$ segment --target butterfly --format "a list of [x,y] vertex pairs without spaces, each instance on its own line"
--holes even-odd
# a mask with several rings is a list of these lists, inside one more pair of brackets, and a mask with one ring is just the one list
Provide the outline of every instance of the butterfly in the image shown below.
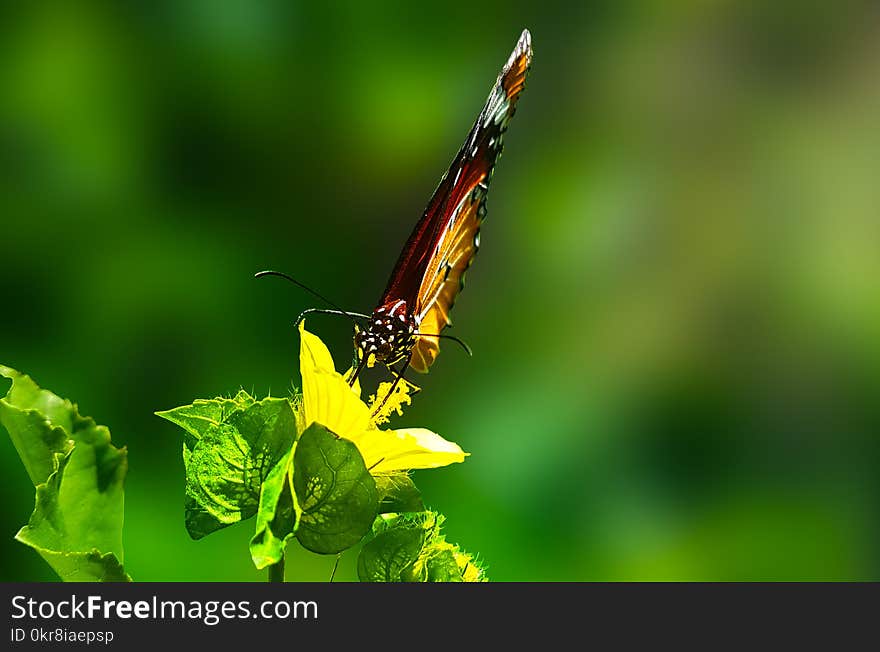
[[[297,322],[310,312],[338,314],[367,320],[365,328],[356,327],[354,341],[358,365],[349,382],[353,382],[363,368],[380,362],[394,374],[396,385],[408,367],[425,374],[440,353],[440,338],[450,338],[467,347],[457,338],[442,333],[451,323],[449,314],[463,286],[465,273],[479,248],[480,226],[486,215],[486,198],[495,165],[502,151],[503,136],[514,113],[532,62],[531,34],[525,29],[497,79],[482,110],[403,248],[377,306],[371,315],[313,308],[303,312]],[[287,278],[332,305],[327,299],[284,274],[268,271],[257,275],[275,274]]]

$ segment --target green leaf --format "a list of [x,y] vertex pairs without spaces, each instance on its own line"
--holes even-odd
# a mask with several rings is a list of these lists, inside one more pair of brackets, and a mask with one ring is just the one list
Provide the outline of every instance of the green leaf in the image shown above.
[[62,553],[32,546],[50,565],[63,582],[131,582],[131,577],[126,574],[120,562],[112,552],[102,555],[97,549],[90,552],[82,552]]
[[0,375],[12,380],[13,384],[4,398],[0,400],[0,423],[7,431],[34,485],[42,484],[57,467],[56,454],[66,455],[72,448],[74,443],[70,439],[74,424],[81,421],[74,405],[50,392],[41,389],[27,376],[0,364]]
[[60,462],[58,470],[51,474],[47,482],[37,486],[35,510],[28,523],[16,536],[22,541],[35,547],[61,551],[89,551],[93,549],[113,553],[122,559],[123,482],[127,467],[126,451],[112,447],[107,429],[95,425],[90,432],[90,439],[82,438]]
[[455,558],[455,548],[450,544],[446,544],[446,547],[441,547],[434,552],[430,557],[425,560],[424,568],[427,582],[461,582],[463,581],[460,569]]
[[405,473],[393,473],[374,476],[380,499],[378,512],[382,514],[386,513],[417,512],[424,511],[425,507],[420,492],[409,475]]
[[376,519],[373,528],[373,537],[362,546],[358,561],[358,574],[361,581],[368,582],[440,582],[485,581],[485,575],[480,563],[472,556],[460,550],[457,546],[446,541],[440,530],[445,519],[441,514],[429,510],[418,513],[383,515]]
[[282,560],[286,543],[297,527],[300,514],[293,496],[290,473],[295,445],[271,470],[262,486],[256,521],[256,532],[250,543],[250,550],[253,562],[257,569],[261,570]]
[[20,453],[31,478],[36,481],[36,504],[28,523],[16,536],[17,540],[35,549],[65,581],[116,581],[129,579],[122,569],[123,484],[127,469],[127,452],[112,445],[109,430],[78,414],[74,404],[38,387],[30,378],[0,365],[0,374],[13,380],[13,385],[4,399],[0,399],[0,413],[4,425]]
[[363,546],[359,555],[357,567],[360,582],[394,582],[409,581],[412,576],[412,567],[418,559],[424,544],[426,533],[421,527],[399,527],[382,532]]
[[246,409],[256,402],[246,391],[242,390],[233,398],[218,398],[210,400],[199,399],[188,405],[162,412],[156,412],[157,415],[180,426],[189,435],[185,440],[187,447],[191,450],[206,431],[212,427],[224,423],[233,412]]
[[289,399],[269,398],[256,402],[243,391],[233,399],[215,399],[211,401],[197,401],[193,404],[156,414],[181,426],[187,434],[184,441],[183,456],[186,469],[185,523],[191,538],[198,539],[217,530],[250,517],[257,513],[262,485],[271,471],[290,450],[296,437],[295,417]]
[[296,497],[302,511],[296,537],[304,547],[316,553],[329,554],[340,552],[354,545],[368,532],[377,512],[378,500],[376,485],[355,445],[349,441],[338,437],[319,424],[312,424],[300,437],[294,454],[293,481]]

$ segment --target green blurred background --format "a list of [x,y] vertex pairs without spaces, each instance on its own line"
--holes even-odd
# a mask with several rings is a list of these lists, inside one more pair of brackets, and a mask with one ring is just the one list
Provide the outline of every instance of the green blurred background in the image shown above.
[[[447,345],[411,409],[394,424],[431,427],[473,454],[463,465],[415,474],[428,503],[448,515],[447,537],[486,559],[493,580],[733,580],[880,579],[880,16],[874,3],[678,1],[568,2],[322,3],[203,1],[141,3],[6,3],[0,13],[0,298],[0,360],[77,403],[130,449],[125,528],[126,568],[136,580],[262,580],[248,558],[253,521],[192,542],[183,529],[181,436],[152,412],[239,389],[282,396],[298,380],[294,317],[315,300],[278,279],[252,279],[264,267],[285,270],[352,310],[371,311],[404,241],[462,140],[523,27],[533,32],[535,63],[492,185],[480,253],[454,312],[457,333],[474,348],[473,359]],[[33,508],[33,490],[7,436],[0,439],[2,580],[51,580],[54,576],[36,554],[11,539]],[[326,581],[334,562],[293,545],[287,578]],[[332,317],[309,320],[342,362],[351,354],[350,325]],[[355,579],[355,553],[344,555],[337,578]]]

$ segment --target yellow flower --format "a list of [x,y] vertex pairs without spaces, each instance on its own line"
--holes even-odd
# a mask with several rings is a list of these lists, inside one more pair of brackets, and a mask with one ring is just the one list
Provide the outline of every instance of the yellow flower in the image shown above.
[[373,415],[373,406],[387,395],[390,385],[383,382],[369,406],[361,400],[359,382],[351,388],[346,379],[351,374],[351,370],[344,376],[337,372],[328,349],[318,337],[308,332],[302,322],[299,327],[301,338],[300,363],[303,396],[300,410],[303,429],[317,422],[338,436],[351,441],[357,446],[368,469],[375,475],[404,470],[434,468],[465,460],[466,455],[459,446],[424,428],[381,430],[376,424],[386,422],[391,412],[402,413],[402,405],[409,402],[410,385],[401,382],[392,396]]

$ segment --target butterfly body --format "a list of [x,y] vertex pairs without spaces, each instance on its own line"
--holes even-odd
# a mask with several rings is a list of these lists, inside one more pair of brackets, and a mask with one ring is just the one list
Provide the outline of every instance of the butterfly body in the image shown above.
[[439,354],[439,341],[445,328],[451,324],[449,313],[464,283],[464,276],[479,247],[481,224],[486,215],[486,199],[495,164],[502,151],[503,135],[514,112],[532,60],[531,36],[525,29],[495,84],[483,108],[447,172],[443,176],[428,205],[402,250],[384,292],[364,329],[356,329],[354,344],[362,367],[379,362],[389,367],[400,362],[424,374]]
[[417,343],[418,324],[412,311],[408,309],[405,300],[392,300],[378,307],[371,316],[366,329],[356,329],[355,346],[362,358],[368,360],[367,365],[374,361],[390,367],[406,359]]

